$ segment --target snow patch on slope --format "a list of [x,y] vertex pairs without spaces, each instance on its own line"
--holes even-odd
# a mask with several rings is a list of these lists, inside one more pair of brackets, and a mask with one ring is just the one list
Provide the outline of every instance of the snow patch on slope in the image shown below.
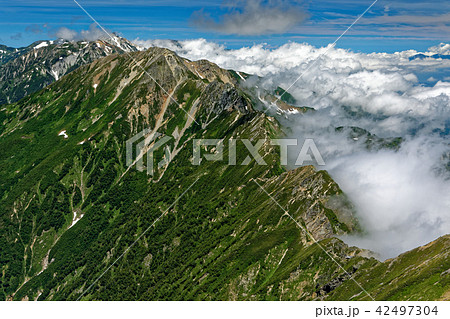
[[43,47],[47,47],[49,44],[46,42],[41,42],[41,43],[35,46],[34,49],[38,49]]

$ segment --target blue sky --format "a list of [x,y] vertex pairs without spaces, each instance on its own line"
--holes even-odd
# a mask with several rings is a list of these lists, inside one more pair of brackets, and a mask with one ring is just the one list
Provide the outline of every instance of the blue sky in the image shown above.
[[[289,41],[306,42],[319,46],[332,42],[363,12],[369,7],[373,0],[312,0],[298,1],[280,0],[260,1],[260,7],[274,7],[281,6],[286,14],[294,12],[303,13],[306,18],[301,22],[293,24],[274,34],[230,34],[223,32],[220,23],[224,14],[238,14],[245,11],[245,1],[240,0],[228,1],[216,1],[136,0],[132,1],[116,0],[79,0],[80,4],[98,20],[105,28],[116,32],[129,39],[172,39],[181,40],[201,37],[224,44],[231,48],[251,45],[255,43],[266,43],[270,46],[278,46]],[[435,0],[431,1],[379,0],[372,8],[338,43],[339,47],[365,52],[382,51],[391,52],[409,49],[423,50],[441,42],[450,42],[450,1]],[[27,45],[37,40],[54,38],[57,30],[64,27],[78,31],[88,29],[92,22],[72,0],[43,0],[39,1],[21,0],[0,0],[0,43],[15,47]],[[198,16],[200,11],[200,16],[208,18],[210,27],[206,24],[193,23],[193,14]],[[269,27],[274,20],[266,22]]]

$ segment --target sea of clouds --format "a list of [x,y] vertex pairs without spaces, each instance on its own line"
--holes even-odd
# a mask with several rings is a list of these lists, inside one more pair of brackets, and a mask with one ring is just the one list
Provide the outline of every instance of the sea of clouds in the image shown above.
[[[271,90],[279,86],[286,89],[296,82],[289,90],[301,106],[313,107],[316,111],[303,114],[284,114],[278,117],[286,129],[288,136],[300,139],[313,138],[326,163],[326,168],[355,205],[357,216],[364,230],[364,235],[343,237],[347,243],[372,250],[379,253],[381,259],[389,258],[429,242],[450,232],[450,60],[429,58],[423,59],[410,59],[419,53],[413,50],[391,54],[383,53],[362,54],[331,47],[317,48],[311,45],[291,42],[275,49],[260,45],[231,50],[224,46],[201,39],[183,41],[155,40],[144,41],[138,39],[134,42],[143,47],[157,46],[166,47],[191,60],[207,59],[225,68],[256,75],[246,80],[246,85]],[[349,137],[346,130],[339,132],[334,129],[341,126],[362,128],[382,138],[401,137],[403,141],[399,149],[368,149],[363,142]],[[450,44],[442,44],[431,48],[423,54],[430,56],[435,54],[450,55]]]

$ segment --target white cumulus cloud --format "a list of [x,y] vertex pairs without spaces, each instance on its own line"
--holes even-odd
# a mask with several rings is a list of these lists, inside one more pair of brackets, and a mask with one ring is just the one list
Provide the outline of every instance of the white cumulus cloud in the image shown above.
[[91,24],[88,30],[77,31],[66,27],[62,27],[54,31],[54,35],[59,38],[69,41],[76,41],[80,40],[93,41],[100,39],[108,38],[108,36],[94,24]]
[[210,15],[202,10],[194,13],[192,17],[191,21],[194,26],[207,31],[213,31],[226,34],[249,35],[280,34],[303,22],[307,18],[307,14],[296,6],[289,4],[285,1],[277,0],[273,1],[251,0],[246,0],[243,8],[239,9],[235,8],[232,12],[225,14],[219,18],[219,21],[214,20]]

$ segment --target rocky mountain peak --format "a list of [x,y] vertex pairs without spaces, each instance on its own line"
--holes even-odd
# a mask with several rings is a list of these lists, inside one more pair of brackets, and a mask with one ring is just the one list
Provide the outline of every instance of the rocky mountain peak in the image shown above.
[[6,47],[0,50],[5,53],[0,58],[6,63],[0,64],[0,104],[11,103],[18,101],[23,97],[47,86],[72,71],[83,65],[88,64],[100,58],[113,54],[122,54],[126,52],[134,52],[138,50],[131,42],[124,38],[116,36],[112,39],[107,39],[92,41],[67,41],[62,39],[47,41],[37,41],[25,48],[15,49]]

